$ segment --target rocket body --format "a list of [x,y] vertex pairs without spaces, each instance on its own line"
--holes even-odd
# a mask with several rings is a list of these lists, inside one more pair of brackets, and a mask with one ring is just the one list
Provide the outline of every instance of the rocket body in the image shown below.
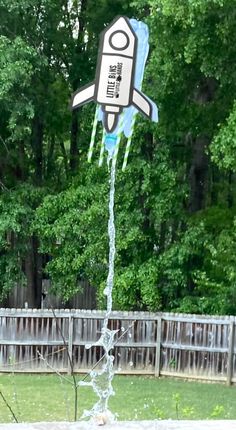
[[125,107],[131,104],[132,100],[132,92],[131,90],[133,86],[135,67],[134,55],[135,55],[137,42],[135,34],[125,18],[120,17],[116,22],[103,32],[100,43],[100,50],[101,56],[98,63],[96,75],[97,87],[97,95],[96,93],[97,102],[103,105],[109,105],[121,107]]
[[103,32],[101,36],[97,69],[96,74],[96,80],[97,84],[95,90],[95,96],[98,103],[102,105],[102,109],[104,112],[104,126],[110,133],[114,130],[117,124],[120,114],[123,109],[131,104],[132,100],[132,89],[134,80],[135,66],[134,56],[137,48],[137,39],[133,30],[126,18],[120,17]]
[[124,108],[133,105],[142,113],[147,117],[152,119],[152,105],[149,99],[134,87],[135,70],[138,39],[128,19],[124,17],[117,17],[101,34],[95,81],[74,93],[72,97],[72,108],[75,108],[89,101],[93,100],[100,104],[104,113],[103,120],[103,124],[108,134],[112,133],[115,129],[119,120],[119,116]]
[[130,89],[132,82],[132,72],[133,62],[131,58],[122,57],[117,55],[112,57],[103,53],[101,64],[99,69],[100,77],[98,84],[97,93],[97,103],[104,105],[120,106],[124,107],[130,105]]

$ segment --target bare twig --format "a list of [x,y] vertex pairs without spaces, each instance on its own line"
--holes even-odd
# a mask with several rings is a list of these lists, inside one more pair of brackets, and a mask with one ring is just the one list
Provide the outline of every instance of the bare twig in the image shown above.
[[[77,421],[78,401],[78,395],[79,381],[77,384],[76,378],[74,372],[74,367],[72,358],[69,352],[68,346],[68,342],[67,342],[60,326],[58,323],[58,318],[56,314],[54,309],[50,303],[49,305],[50,307],[56,322],[56,326],[61,337],[63,342],[64,348],[66,351],[68,357],[69,365],[71,370],[71,374],[73,381],[72,383],[69,379],[62,375],[56,369],[51,366],[38,350],[37,351],[38,354],[41,359],[46,362],[47,366],[50,368],[61,378],[73,385],[74,389],[74,421]],[[131,328],[135,324],[136,320],[134,320],[128,327],[117,339],[114,343],[113,348],[118,343]],[[86,374],[82,380],[83,381],[87,380],[86,379],[90,374],[98,365],[103,359],[104,359],[105,355],[105,353],[95,364],[92,368],[89,373]]]
[[68,343],[65,338],[60,326],[59,326],[57,317],[55,313],[54,308],[49,304],[56,322],[56,326],[58,330],[63,341],[64,346],[66,351],[71,371],[71,375],[73,380],[74,394],[74,421],[77,421],[78,403],[78,387],[76,379],[74,372],[74,368],[73,361],[68,349]]
[[48,361],[44,357],[39,351],[38,349],[37,352],[37,353],[41,360],[45,362],[47,366],[61,378],[65,380],[67,382],[73,385],[73,381],[72,383],[71,380],[67,378],[58,371],[48,363]]
[[0,179],[0,184],[1,188],[5,191],[9,191],[9,190]]
[[[114,343],[113,348],[123,337],[133,326],[135,324],[136,320],[134,320],[128,327],[117,339]],[[90,374],[104,358],[106,354],[103,354],[103,355],[95,364],[89,372],[89,373],[86,374],[82,380],[82,382],[84,382]],[[78,385],[79,387],[79,382]]]
[[9,150],[5,141],[0,134],[0,138],[8,154],[9,154]]
[[10,405],[5,397],[2,392],[3,391],[0,391],[0,395],[2,398],[8,409],[10,410],[11,414],[13,417],[16,423],[18,423],[18,422],[17,418],[12,409]]

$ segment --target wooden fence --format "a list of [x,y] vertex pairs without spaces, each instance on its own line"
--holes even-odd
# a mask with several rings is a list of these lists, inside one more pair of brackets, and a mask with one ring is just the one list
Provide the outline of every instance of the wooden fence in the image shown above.
[[[109,323],[109,329],[118,330],[116,343],[113,351],[115,368],[119,373],[130,374],[170,375],[187,378],[223,381],[229,384],[236,381],[236,317],[219,317],[161,313],[131,312],[119,312],[113,311]],[[104,315],[103,311],[55,310],[56,319],[51,310],[11,309],[0,309],[0,372],[51,372],[56,369],[62,372],[70,371],[68,356],[60,331],[62,332],[74,364],[74,371],[79,372],[88,372],[100,360],[100,366],[102,362],[103,351],[100,346],[94,345],[100,336]]]
[[[51,292],[51,282],[47,279],[42,279],[42,286],[41,307],[42,309],[53,306],[54,309],[62,309],[66,307],[70,308],[83,309],[96,309],[96,288],[89,284],[87,280],[80,280],[79,285],[81,289],[81,292],[77,293],[67,301],[63,302],[61,298],[55,295]],[[29,298],[33,294],[29,291],[29,287],[25,286],[24,287],[20,284],[16,284],[15,287],[10,290],[5,298],[0,303],[0,307],[5,308],[20,308],[25,307],[27,304],[29,308],[33,306],[33,304],[29,302]]]

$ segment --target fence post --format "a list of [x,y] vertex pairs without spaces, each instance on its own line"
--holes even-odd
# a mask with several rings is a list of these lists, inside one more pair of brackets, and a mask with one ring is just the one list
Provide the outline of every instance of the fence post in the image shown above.
[[[72,362],[73,359],[73,355],[72,357],[73,349],[73,316],[71,315],[69,315],[69,319],[68,336],[68,353]],[[68,357],[68,374],[71,374],[72,372],[71,366],[70,365],[70,361]]]
[[162,319],[163,318],[159,317],[157,319],[157,333],[156,344],[156,348],[155,367],[155,377],[159,377],[160,375],[160,368],[161,350],[161,335],[162,323]]
[[233,369],[233,365],[234,347],[235,327],[235,323],[234,320],[231,320],[230,324],[229,339],[228,355],[227,368],[227,385],[229,386],[231,385]]

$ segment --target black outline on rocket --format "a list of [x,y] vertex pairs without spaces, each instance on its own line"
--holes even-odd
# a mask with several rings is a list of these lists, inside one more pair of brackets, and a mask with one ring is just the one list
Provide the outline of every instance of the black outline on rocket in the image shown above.
[[[134,87],[134,81],[138,39],[129,22],[128,18],[120,16],[115,18],[111,24],[101,33],[95,80],[73,93],[71,101],[71,109],[75,109],[80,106],[93,100],[100,104],[104,113],[103,124],[108,133],[112,133],[115,129],[119,120],[119,116],[125,107],[132,105],[136,107],[138,111],[148,118],[152,120],[152,105],[147,97],[141,92]],[[124,72],[123,76],[118,75],[115,80],[118,81],[118,87],[122,80],[122,88],[120,94],[112,96],[114,98],[109,99],[107,80],[107,65],[112,62],[124,61]],[[115,85],[114,79],[110,84]]]

